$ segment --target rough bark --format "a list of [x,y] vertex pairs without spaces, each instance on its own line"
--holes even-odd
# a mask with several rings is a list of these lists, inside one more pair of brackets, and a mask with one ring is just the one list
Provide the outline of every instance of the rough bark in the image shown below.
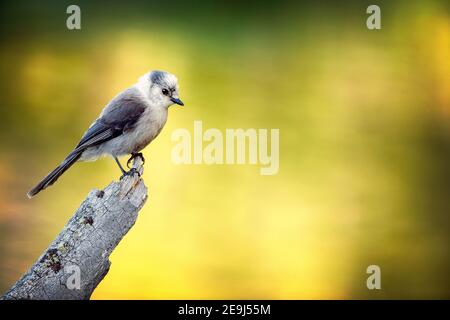
[[60,233],[30,269],[1,299],[89,299],[93,291],[106,275],[110,267],[109,256],[120,241],[134,224],[137,218],[138,213],[147,199],[147,189],[140,177],[143,171],[143,163],[141,157],[135,157],[133,167],[140,174],[126,175],[119,181],[110,183],[104,190],[92,190]]

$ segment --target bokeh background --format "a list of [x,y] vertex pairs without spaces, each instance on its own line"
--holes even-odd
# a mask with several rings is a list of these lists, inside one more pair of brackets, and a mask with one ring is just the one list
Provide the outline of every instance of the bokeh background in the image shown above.
[[[144,152],[147,162],[144,176],[150,196],[135,225],[111,256],[112,269],[93,294],[93,299],[169,299],[264,298],[272,299],[419,298],[450,298],[449,274],[450,152],[450,2],[446,1],[375,1],[382,9],[382,30],[372,32],[366,28],[366,9],[373,1],[314,1],[298,3],[283,1],[125,1],[16,1],[0,4],[0,292],[6,291],[47,247],[92,188],[102,188],[120,175],[115,163],[109,159],[75,165],[55,185],[31,200],[24,195],[34,184],[65,157],[106,103],[118,92],[134,83],[139,76],[151,69],[165,69],[178,75],[185,108],[172,107],[165,130]],[[171,161],[171,133],[178,128],[193,128],[193,120],[202,120],[204,128],[280,128],[280,172],[274,176],[260,176],[257,165],[174,165]],[[82,8],[82,30],[66,30],[66,7],[74,2]],[[366,289],[366,268],[373,263],[382,269],[382,291]]]

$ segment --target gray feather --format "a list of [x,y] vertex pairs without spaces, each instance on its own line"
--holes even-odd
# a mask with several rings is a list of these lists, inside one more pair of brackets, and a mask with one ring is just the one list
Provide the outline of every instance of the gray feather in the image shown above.
[[43,179],[32,189],[27,193],[28,197],[30,198],[34,196],[38,193],[54,183],[61,175],[77,161],[81,154],[82,153],[76,152],[72,152],[60,165],[51,172]]

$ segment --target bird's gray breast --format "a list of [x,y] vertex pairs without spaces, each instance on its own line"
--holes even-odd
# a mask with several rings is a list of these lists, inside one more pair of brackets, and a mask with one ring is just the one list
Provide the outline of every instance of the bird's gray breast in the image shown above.
[[167,120],[167,110],[163,108],[156,108],[148,106],[134,126],[124,131],[123,134],[110,141],[107,142],[104,148],[104,152],[117,156],[129,154],[138,152],[147,146],[161,131]]
[[148,106],[137,123],[134,127],[124,133],[124,139],[130,142],[130,148],[128,153],[134,153],[138,152],[148,145],[150,142],[158,136],[165,124],[167,120],[167,108],[155,108]]

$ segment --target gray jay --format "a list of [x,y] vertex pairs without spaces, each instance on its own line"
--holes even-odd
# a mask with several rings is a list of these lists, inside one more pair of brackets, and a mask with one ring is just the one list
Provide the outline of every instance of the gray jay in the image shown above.
[[118,165],[123,175],[133,173],[133,169],[125,172],[117,157],[132,154],[127,164],[136,156],[143,156],[139,152],[158,136],[166,122],[168,113],[168,107],[174,104],[184,106],[183,102],[179,99],[177,78],[172,74],[161,71],[152,71],[142,76],[137,83],[119,94],[109,102],[98,117],[85,133],[78,144],[59,166],[50,173],[27,194],[30,198],[54,183],[61,175],[77,161],[93,161],[104,155],[109,155],[113,157]]

